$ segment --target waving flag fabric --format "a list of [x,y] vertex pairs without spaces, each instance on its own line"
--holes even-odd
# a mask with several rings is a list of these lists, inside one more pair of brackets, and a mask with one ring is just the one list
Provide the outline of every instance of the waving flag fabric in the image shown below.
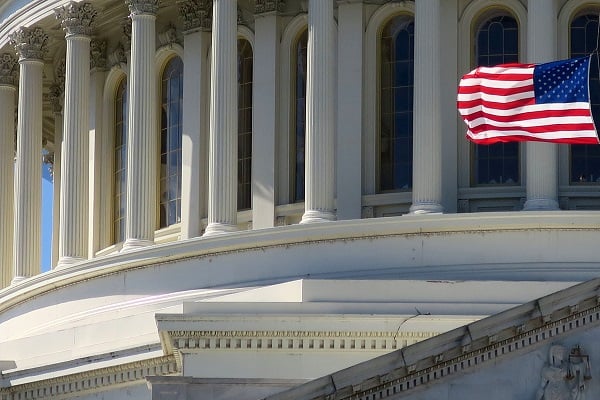
[[460,81],[457,100],[458,110],[468,127],[467,138],[476,143],[483,144],[518,141],[541,141],[577,144],[600,144],[591,113],[589,90],[589,71],[590,57],[586,57],[541,64],[506,64],[493,67],[480,67],[465,75]]

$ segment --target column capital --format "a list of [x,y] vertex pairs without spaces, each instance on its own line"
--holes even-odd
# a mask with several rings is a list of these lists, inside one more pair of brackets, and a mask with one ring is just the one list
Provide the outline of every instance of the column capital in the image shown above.
[[274,12],[283,12],[285,8],[286,4],[285,0],[256,0],[255,7],[255,14],[258,14]]
[[96,69],[101,70],[106,68],[107,59],[106,52],[106,41],[100,40],[92,40],[90,44],[90,69]]
[[93,7],[91,3],[76,3],[72,1],[65,5],[54,10],[56,18],[61,21],[61,25],[66,34],[67,37],[77,35],[91,36],[94,22],[97,12]]
[[158,8],[159,0],[125,0],[125,2],[129,8],[131,16],[145,14],[156,15]]
[[187,32],[198,30],[210,31],[212,26],[212,0],[176,0],[179,7],[179,14],[184,23],[184,30]]
[[14,66],[17,64],[17,60],[12,54],[4,53],[0,55],[0,85],[4,85],[15,86],[16,82],[17,70]]
[[49,37],[42,28],[36,27],[32,28],[20,27],[10,35],[10,43],[15,48],[20,60],[43,60],[45,54],[46,56]]

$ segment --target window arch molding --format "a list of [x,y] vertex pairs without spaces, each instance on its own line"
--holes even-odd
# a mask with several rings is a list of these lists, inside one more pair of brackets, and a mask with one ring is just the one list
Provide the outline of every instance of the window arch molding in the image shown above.
[[[308,26],[308,18],[307,14],[300,14],[291,20],[284,29],[282,36],[279,59],[280,61],[280,82],[284,83],[280,87],[281,104],[280,113],[277,155],[277,175],[276,179],[277,185],[277,204],[287,204],[291,202],[290,195],[290,162],[291,158],[290,149],[290,137],[293,125],[292,117],[293,113],[293,109],[291,80],[294,75],[293,66],[293,53],[296,40],[299,36]],[[285,82],[290,82],[290,84],[285,84]]]
[[103,156],[98,162],[102,162],[102,160],[110,160],[110,168],[100,168],[101,172],[101,187],[107,188],[102,192],[100,206],[101,208],[99,224],[99,249],[105,249],[110,246],[114,245],[112,238],[113,220],[113,204],[114,191],[113,176],[114,166],[113,151],[114,147],[115,101],[116,92],[122,80],[128,78],[127,70],[125,66],[118,65],[111,68],[105,79],[103,95],[103,114],[102,118],[103,128],[101,143],[101,152]]
[[[474,39],[477,29],[486,20],[503,13],[508,14],[516,19],[519,29],[519,53],[522,60],[526,59],[527,51],[527,10],[519,0],[475,0],[467,6],[459,17],[458,35],[459,73],[458,78],[473,69],[474,51]],[[470,188],[471,184],[471,157],[470,144],[464,137],[466,129],[463,122],[457,116],[458,156],[458,183],[459,189]],[[520,171],[525,171],[523,155],[520,162]],[[521,187],[525,186],[525,180],[521,178]]]
[[[379,106],[378,93],[378,76],[379,46],[370,44],[377,43],[384,27],[388,21],[394,17],[404,15],[414,18],[415,9],[413,2],[404,2],[402,3],[388,3],[377,9],[370,18],[367,25],[365,36],[365,47],[363,64],[365,69],[364,102],[364,113],[362,151],[364,171],[362,189],[362,194],[375,194],[377,182],[377,151],[378,129],[378,110]],[[410,202],[410,196],[406,199]]]
[[[557,27],[558,41],[558,59],[567,59],[570,55],[570,29],[572,21],[578,17],[588,13],[597,15],[600,11],[600,4],[594,4],[587,0],[568,0],[560,9],[558,15],[558,23]],[[570,186],[570,146],[559,146],[559,166],[558,170],[559,188],[559,197],[566,195],[566,193],[561,193],[560,187]]]

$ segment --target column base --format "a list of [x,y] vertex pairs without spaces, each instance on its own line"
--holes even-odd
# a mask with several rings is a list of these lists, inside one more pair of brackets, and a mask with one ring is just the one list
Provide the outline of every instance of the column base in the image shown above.
[[422,202],[418,203],[412,204],[409,210],[409,213],[414,215],[425,214],[442,214],[444,210],[442,205],[436,202]]
[[86,258],[81,257],[77,257],[63,256],[65,257],[60,257],[55,268],[53,269],[61,269],[76,264],[80,262],[86,261]]
[[550,199],[529,199],[524,203],[523,211],[553,211],[560,210],[559,204],[556,200]]
[[330,211],[312,210],[307,210],[303,215],[300,224],[314,223],[327,222],[335,221],[336,217],[335,213]]
[[10,285],[15,285],[27,279],[29,277],[20,276],[16,276],[18,277],[14,277],[11,282]]
[[225,234],[234,232],[238,230],[236,225],[216,222],[212,222],[208,224],[202,237],[207,237]]
[[155,243],[151,240],[147,240],[134,238],[130,238],[125,241],[121,250],[123,252],[125,252],[134,250],[150,246],[154,244]]

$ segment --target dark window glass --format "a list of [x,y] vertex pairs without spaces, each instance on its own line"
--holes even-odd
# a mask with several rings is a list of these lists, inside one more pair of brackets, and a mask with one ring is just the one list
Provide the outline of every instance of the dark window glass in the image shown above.
[[246,40],[240,39],[238,42],[238,177],[237,206],[238,210],[251,209],[251,175],[252,153],[252,110],[253,56],[252,49],[250,43]]
[[161,126],[160,149],[160,176],[159,191],[160,195],[159,214],[159,226],[162,228],[181,221],[181,173],[182,113],[183,91],[183,61],[178,57],[173,57],[167,64],[164,69],[161,80]]
[[[472,183],[478,185],[516,185],[520,183],[519,157],[520,149],[519,143],[500,143],[489,145],[473,145]],[[478,66],[491,66],[506,63],[518,62],[518,26],[515,18],[508,16],[497,16],[486,21],[477,32],[475,41],[476,49],[476,62]]]
[[[596,145],[570,145],[570,179],[571,183],[600,183],[600,146]],[[570,32],[570,41],[571,57],[575,58],[589,55],[595,50],[597,37],[598,23],[598,14],[592,15],[584,15],[574,19],[571,23]],[[594,54],[590,64],[590,74],[589,78],[591,107],[594,121],[597,127],[600,120],[600,85],[597,54]]]
[[114,160],[113,185],[114,198],[113,209],[113,240],[116,244],[125,240],[126,197],[127,159],[127,117],[128,113],[126,80],[122,79],[116,90],[115,101],[115,119],[114,126],[115,134],[113,160]]
[[379,157],[379,192],[387,191],[409,190],[412,186],[413,114],[414,56],[414,23],[411,17],[403,16],[397,16],[389,21],[383,29],[380,41],[380,58],[379,62],[380,84]]
[[305,134],[306,104],[307,53],[308,31],[304,31],[297,40],[295,46],[295,127],[292,140],[293,147],[292,184],[292,190],[291,197],[294,202],[300,202],[304,200],[305,190]]

